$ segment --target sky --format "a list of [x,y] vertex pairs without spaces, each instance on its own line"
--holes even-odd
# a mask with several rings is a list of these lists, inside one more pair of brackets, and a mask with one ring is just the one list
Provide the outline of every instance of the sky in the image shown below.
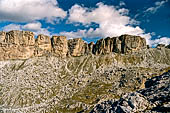
[[38,34],[42,34],[50,36],[57,35],[62,35],[67,36],[68,39],[77,38],[83,38],[87,42],[95,42],[99,39],[102,38],[119,36],[125,34],[141,36],[141,37],[146,38],[147,44],[154,47],[158,44],[163,44],[167,45],[170,44],[170,0],[0,0],[0,31],[21,30],[26,30],[34,32],[35,38]]

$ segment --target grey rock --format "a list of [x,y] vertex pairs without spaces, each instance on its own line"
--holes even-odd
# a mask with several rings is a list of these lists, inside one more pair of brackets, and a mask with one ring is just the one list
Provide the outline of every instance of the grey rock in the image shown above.
[[123,113],[140,112],[146,112],[144,111],[151,112],[170,112],[170,105],[169,107],[170,99],[170,71],[167,72],[162,75],[158,76],[157,76],[147,80],[145,84],[146,84],[146,88],[133,93],[130,93],[123,96],[117,101],[107,101],[103,102],[100,104],[96,105],[96,107],[90,112],[93,113],[100,113],[109,111],[110,112],[118,113],[123,112]]

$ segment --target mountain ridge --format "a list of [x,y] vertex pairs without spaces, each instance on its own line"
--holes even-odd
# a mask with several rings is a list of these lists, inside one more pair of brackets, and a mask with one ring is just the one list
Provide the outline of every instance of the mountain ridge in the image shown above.
[[76,56],[80,56],[88,54],[92,54],[97,55],[113,53],[120,53],[124,54],[136,52],[142,50],[147,49],[146,40],[143,38],[139,36],[126,35],[122,35],[118,37],[111,37],[113,38],[107,37],[108,38],[98,40],[95,45],[93,42],[92,42],[88,44],[80,38],[66,40],[68,39],[64,36],[54,36],[50,37],[42,34],[38,35],[35,39],[33,32],[27,31],[22,31],[12,30],[14,31],[4,32],[0,32],[0,50],[1,54],[0,56],[0,60],[17,59],[27,59],[33,57],[46,55],[44,54],[51,54],[58,57]]
[[[126,93],[131,94],[131,92],[139,91],[148,87],[145,84],[147,80],[153,77],[158,76],[170,70],[170,49],[164,45],[160,44],[155,48],[148,48],[144,39],[143,41],[139,38],[128,36],[116,38],[112,38],[100,39],[96,44],[92,43],[86,44],[79,38],[66,41],[66,37],[54,37],[52,41],[49,37],[43,35],[39,35],[35,42],[33,35],[28,32],[28,34],[24,32],[10,33],[6,36],[0,38],[1,39],[6,39],[0,41],[2,46],[6,41],[11,43],[5,45],[9,48],[0,47],[1,57],[7,59],[1,59],[0,64],[0,112],[9,113],[26,113],[24,112],[39,113],[43,112],[52,113],[74,113],[83,112],[87,113],[93,110],[97,105],[110,99],[119,99]],[[21,56],[29,53],[27,50],[32,49],[32,54],[37,56],[29,56],[25,57]],[[138,97],[143,100],[138,93],[134,98]],[[137,107],[133,110],[140,111]],[[48,53],[42,54],[44,50]],[[29,39],[29,41],[22,40],[24,39]],[[52,46],[49,42],[53,41]],[[49,50],[55,53],[48,52]],[[90,47],[87,49],[84,47]],[[58,54],[58,56],[54,54],[54,53]],[[6,56],[2,56],[4,53]],[[131,97],[131,95],[126,97]]]

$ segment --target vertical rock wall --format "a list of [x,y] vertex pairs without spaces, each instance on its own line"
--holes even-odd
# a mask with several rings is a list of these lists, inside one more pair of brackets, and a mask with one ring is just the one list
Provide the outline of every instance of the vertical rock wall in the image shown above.
[[95,45],[93,42],[92,42],[88,44],[80,38],[73,39],[67,40],[68,39],[64,36],[54,36],[51,38],[48,36],[44,35],[40,35],[35,39],[33,32],[25,31],[20,31],[14,30],[16,31],[4,32],[0,32],[0,60],[11,59],[25,59],[36,56],[42,56],[47,54],[51,54],[57,56],[57,57],[76,56],[80,56],[88,54],[96,54],[94,55],[108,54],[114,52],[116,53],[127,54],[140,51],[147,48],[145,39],[138,36],[124,35],[123,35],[119,37],[112,37],[114,38],[106,37],[108,38],[98,40]]

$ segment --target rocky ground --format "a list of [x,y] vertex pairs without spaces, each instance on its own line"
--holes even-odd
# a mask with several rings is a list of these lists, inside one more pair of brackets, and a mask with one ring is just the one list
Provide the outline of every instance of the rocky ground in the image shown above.
[[[0,112],[5,113],[40,113],[44,112],[49,113],[57,113],[55,112],[64,113],[89,112],[100,112],[104,109],[106,111],[111,109],[113,110],[121,110],[125,112],[152,111],[156,112],[159,105],[162,108],[169,106],[169,74],[168,70],[170,70],[170,50],[166,48],[152,48],[132,54],[127,54],[112,53],[104,55],[87,55],[76,57],[58,58],[50,55],[41,57],[36,57],[23,60],[14,60],[0,61]],[[162,73],[163,75],[159,77],[155,77],[161,75]]]
[[126,94],[119,99],[105,101],[95,106],[95,108],[90,112],[93,113],[126,113],[137,112],[154,113],[159,112],[163,112],[165,113],[170,112],[170,71],[167,72],[160,76],[157,76],[147,80],[145,83],[146,88],[138,91],[137,92],[129,93]]

